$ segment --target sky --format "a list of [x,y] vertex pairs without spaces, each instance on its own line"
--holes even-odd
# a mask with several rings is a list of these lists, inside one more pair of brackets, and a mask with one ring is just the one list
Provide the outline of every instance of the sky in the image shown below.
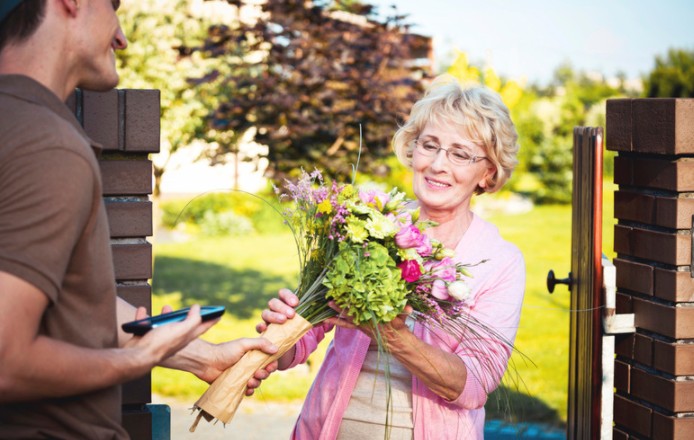
[[654,68],[656,55],[666,55],[669,48],[694,49],[694,0],[371,0],[367,3],[377,5],[382,14],[392,11],[391,4],[397,4],[397,12],[408,14],[407,22],[411,23],[413,32],[433,37],[436,66],[451,59],[451,53],[456,49],[467,53],[469,60],[476,65],[491,65],[499,74],[511,79],[545,83],[551,80],[553,71],[560,65],[568,61],[577,70],[602,73],[609,78],[622,71],[630,79],[638,79]]

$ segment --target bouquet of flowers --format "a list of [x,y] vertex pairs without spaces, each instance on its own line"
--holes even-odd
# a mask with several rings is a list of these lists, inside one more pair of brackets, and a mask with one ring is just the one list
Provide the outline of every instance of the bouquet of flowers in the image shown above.
[[465,315],[465,300],[471,292],[464,279],[470,276],[466,265],[453,262],[453,252],[423,232],[434,223],[419,220],[419,210],[409,208],[404,193],[394,190],[387,193],[375,190],[358,190],[350,184],[325,183],[319,170],[309,173],[303,171],[297,183],[287,182],[285,196],[291,198],[292,206],[283,213],[285,220],[293,232],[299,254],[300,278],[296,293],[300,302],[296,309],[297,316],[283,324],[270,324],[263,335],[281,349],[273,356],[257,351],[249,352],[236,364],[221,375],[194,405],[198,412],[192,432],[202,416],[209,422],[216,418],[226,424],[231,420],[245,392],[247,382],[256,371],[282,356],[313,326],[337,314],[328,304],[332,301],[358,325],[365,324],[377,327],[391,321],[410,304],[415,319],[446,329],[451,329],[451,333],[460,335],[463,330],[460,318]]

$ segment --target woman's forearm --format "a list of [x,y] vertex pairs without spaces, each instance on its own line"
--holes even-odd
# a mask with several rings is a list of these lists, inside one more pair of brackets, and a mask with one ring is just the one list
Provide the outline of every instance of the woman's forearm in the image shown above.
[[403,329],[388,337],[388,346],[391,353],[398,360],[415,376],[433,392],[443,398],[450,401],[456,400],[464,390],[468,372],[464,363],[458,356],[431,345],[419,339],[412,332]]

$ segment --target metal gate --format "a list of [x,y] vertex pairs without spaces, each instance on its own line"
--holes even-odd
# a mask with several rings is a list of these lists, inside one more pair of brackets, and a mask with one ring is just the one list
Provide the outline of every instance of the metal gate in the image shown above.
[[557,280],[551,270],[546,283],[551,293],[557,283],[568,284],[571,294],[569,373],[567,439],[592,439],[600,437],[601,421],[602,357],[602,272],[601,268],[602,252],[602,161],[603,131],[601,127],[575,127],[573,150],[573,185],[571,271],[567,278]]

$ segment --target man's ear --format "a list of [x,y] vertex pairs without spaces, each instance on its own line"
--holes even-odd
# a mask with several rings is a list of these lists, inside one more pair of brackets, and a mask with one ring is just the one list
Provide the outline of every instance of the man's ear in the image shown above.
[[56,0],[59,4],[59,5],[68,15],[72,16],[76,16],[80,8],[80,2],[83,0]]

